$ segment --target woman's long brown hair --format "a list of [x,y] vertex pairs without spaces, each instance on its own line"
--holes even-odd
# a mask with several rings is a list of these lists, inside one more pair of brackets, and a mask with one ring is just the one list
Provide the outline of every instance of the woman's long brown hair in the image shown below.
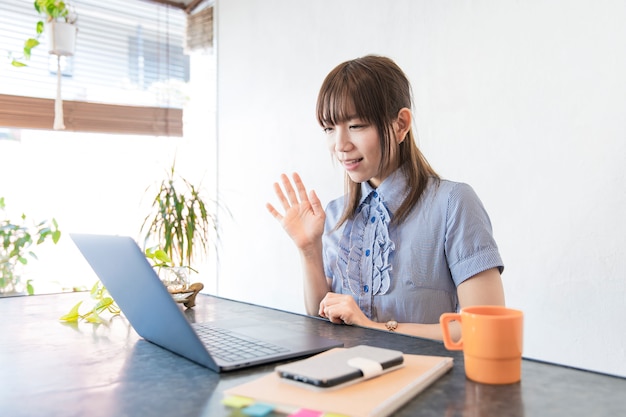
[[[417,203],[427,185],[429,178],[440,178],[418,148],[411,128],[403,141],[398,144],[393,139],[392,123],[397,119],[399,111],[403,108],[411,109],[412,105],[411,87],[407,77],[394,61],[386,57],[369,55],[341,63],[327,75],[320,89],[317,104],[317,119],[322,127],[336,125],[354,115],[376,126],[379,136],[382,156],[380,170],[384,171],[391,163],[391,146],[397,146],[398,165],[407,179],[406,195],[397,212],[393,214],[392,224],[401,224]],[[356,214],[361,196],[361,185],[353,181],[345,173],[345,191],[347,195],[344,211],[336,227],[340,226],[347,220]]]

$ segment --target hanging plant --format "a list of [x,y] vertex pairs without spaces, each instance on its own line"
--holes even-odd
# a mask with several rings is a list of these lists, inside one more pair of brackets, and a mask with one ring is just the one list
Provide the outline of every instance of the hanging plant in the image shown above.
[[45,18],[36,22],[35,31],[35,36],[27,39],[24,43],[23,50],[23,57],[19,59],[12,59],[12,65],[16,67],[23,67],[28,65],[24,61],[30,60],[33,49],[40,45],[40,39],[44,32],[46,25],[51,25],[55,22],[61,22],[74,25],[77,20],[77,16],[69,2],[54,0],[34,0],[34,7],[38,14]]

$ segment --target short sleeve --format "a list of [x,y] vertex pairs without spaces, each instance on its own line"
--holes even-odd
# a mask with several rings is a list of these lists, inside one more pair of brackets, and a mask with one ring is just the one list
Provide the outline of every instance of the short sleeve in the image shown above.
[[502,272],[504,267],[497,245],[493,236],[491,221],[481,201],[473,189],[467,184],[459,183],[450,191],[446,216],[446,236],[445,249],[447,260],[453,280],[457,286],[467,279],[483,271],[496,267]]

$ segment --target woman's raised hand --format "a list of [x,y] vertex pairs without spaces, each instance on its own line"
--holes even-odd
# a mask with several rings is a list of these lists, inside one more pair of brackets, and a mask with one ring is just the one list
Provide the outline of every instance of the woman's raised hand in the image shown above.
[[312,190],[308,193],[301,179],[297,173],[293,173],[293,186],[287,175],[281,174],[282,188],[279,183],[274,183],[274,190],[284,209],[284,214],[282,214],[269,203],[265,204],[268,210],[281,224],[284,229],[292,239],[298,248],[303,249],[320,243],[324,228],[325,214],[320,201],[316,194]]

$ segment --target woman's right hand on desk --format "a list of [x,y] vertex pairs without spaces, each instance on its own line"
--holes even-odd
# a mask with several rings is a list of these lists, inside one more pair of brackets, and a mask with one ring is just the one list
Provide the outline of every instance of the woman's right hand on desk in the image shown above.
[[325,218],[325,213],[319,199],[313,189],[308,193],[301,179],[297,173],[293,173],[293,185],[287,175],[281,174],[282,189],[280,183],[274,183],[274,189],[276,194],[284,209],[284,214],[282,214],[270,203],[265,204],[268,210],[280,223],[299,249],[306,250],[310,247],[315,247],[321,243],[321,237],[323,233]]

